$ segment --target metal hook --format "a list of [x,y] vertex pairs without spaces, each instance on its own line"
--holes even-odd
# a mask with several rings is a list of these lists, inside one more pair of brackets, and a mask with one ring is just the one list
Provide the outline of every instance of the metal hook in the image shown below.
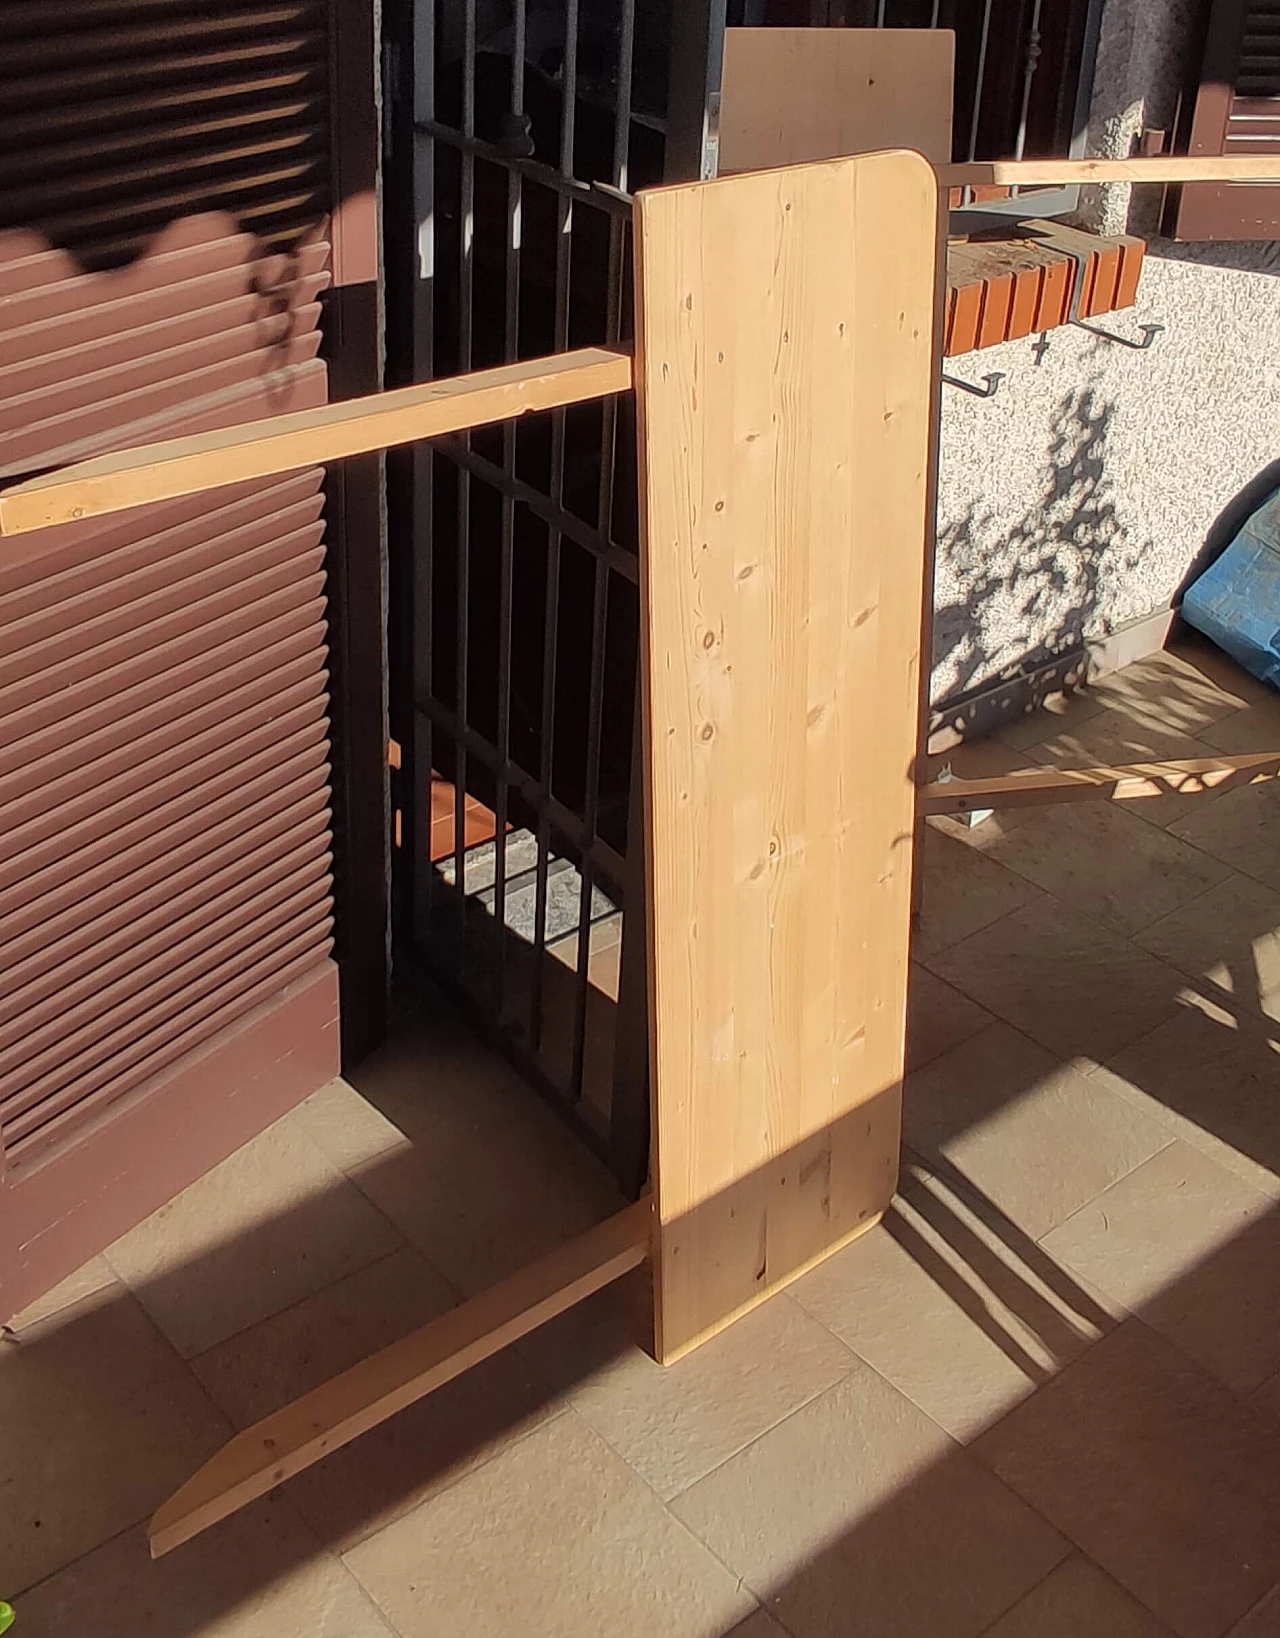
[[1166,327],[1161,324],[1144,324],[1140,326],[1141,340],[1126,337],[1075,318],[1072,322],[1079,328],[1099,338],[1139,352],[1144,352],[1150,349],[1158,335],[1164,333]]
[[993,372],[985,375],[983,379],[985,384],[980,386],[943,373],[942,380],[944,384],[964,391],[981,399],[989,399],[995,396],[1005,378],[1005,372]]

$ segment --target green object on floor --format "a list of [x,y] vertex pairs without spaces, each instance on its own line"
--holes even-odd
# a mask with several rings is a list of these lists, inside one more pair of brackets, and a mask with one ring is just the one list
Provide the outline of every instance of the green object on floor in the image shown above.
[[6,1632],[13,1624],[16,1617],[14,1609],[7,1603],[0,1600],[0,1634]]

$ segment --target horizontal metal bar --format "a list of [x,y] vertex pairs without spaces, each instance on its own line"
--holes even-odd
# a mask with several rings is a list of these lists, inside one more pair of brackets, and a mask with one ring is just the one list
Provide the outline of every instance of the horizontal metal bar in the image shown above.
[[1052,186],[1092,183],[1160,183],[1280,181],[1280,157],[1251,155],[1233,158],[1220,156],[1163,156],[1126,159],[1033,159],[949,164],[936,167],[941,187],[988,186]]
[[506,420],[526,413],[604,397],[631,388],[633,362],[624,352],[590,348],[431,382],[101,456],[16,485],[0,494],[0,535],[9,536],[377,450]]
[[534,810],[564,835],[570,846],[598,871],[611,889],[611,896],[620,898],[626,879],[626,862],[623,856],[597,835],[589,839],[582,819],[557,799],[521,765],[510,759],[504,762],[491,742],[469,725],[460,728],[455,713],[435,697],[419,696],[415,701],[416,708],[492,775],[506,780]]
[[1195,794],[1269,781],[1280,776],[1280,751],[1235,756],[1083,769],[1038,768],[985,779],[946,779],[924,785],[918,793],[917,812],[921,815],[970,812],[983,809],[1049,805],[1086,800],[1125,800],[1176,794]]
[[462,153],[497,164],[553,191],[609,214],[630,218],[632,211],[630,196],[614,188],[599,187],[567,175],[538,161],[513,155],[501,146],[473,136],[435,120],[419,120],[414,127],[416,135],[443,142]]
[[442,439],[438,446],[439,452],[498,490],[527,506],[530,511],[549,527],[558,531],[595,556],[630,583],[638,585],[639,569],[636,556],[603,535],[595,528],[539,490],[463,445],[459,439]]

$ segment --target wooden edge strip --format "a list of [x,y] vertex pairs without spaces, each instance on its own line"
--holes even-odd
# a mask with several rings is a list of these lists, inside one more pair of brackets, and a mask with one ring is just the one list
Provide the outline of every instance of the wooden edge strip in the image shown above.
[[21,482],[0,493],[0,535],[9,536],[293,470],[629,390],[633,364],[627,353],[590,348],[472,373],[105,455]]
[[987,779],[934,781],[919,788],[916,812],[921,816],[968,812],[980,809],[1046,805],[1085,800],[1124,800],[1173,794],[1193,794],[1267,781],[1280,776],[1280,751],[1226,757],[1071,770],[1038,768]]
[[1253,155],[1230,157],[1212,156],[1166,156],[1130,159],[1034,159],[948,164],[936,166],[940,187],[1039,186],[1121,182],[1166,184],[1208,182],[1280,181],[1280,157]]
[[371,1356],[235,1436],[156,1511],[149,1532],[151,1555],[158,1558],[646,1261],[652,1237],[652,1200],[646,1197],[534,1263]]

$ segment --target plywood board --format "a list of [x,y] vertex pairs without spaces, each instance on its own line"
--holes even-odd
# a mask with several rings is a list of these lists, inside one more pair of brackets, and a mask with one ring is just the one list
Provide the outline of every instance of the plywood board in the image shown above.
[[721,175],[896,148],[916,149],[937,165],[951,160],[954,36],[949,30],[889,29],[733,28],[726,30],[720,103],[719,164]]
[[642,466],[645,738],[657,1251],[656,1326],[659,1356],[670,1361],[875,1220],[890,1200],[897,1173],[915,783],[938,207],[934,172],[918,155],[897,152],[645,193],[637,202],[638,385]]

